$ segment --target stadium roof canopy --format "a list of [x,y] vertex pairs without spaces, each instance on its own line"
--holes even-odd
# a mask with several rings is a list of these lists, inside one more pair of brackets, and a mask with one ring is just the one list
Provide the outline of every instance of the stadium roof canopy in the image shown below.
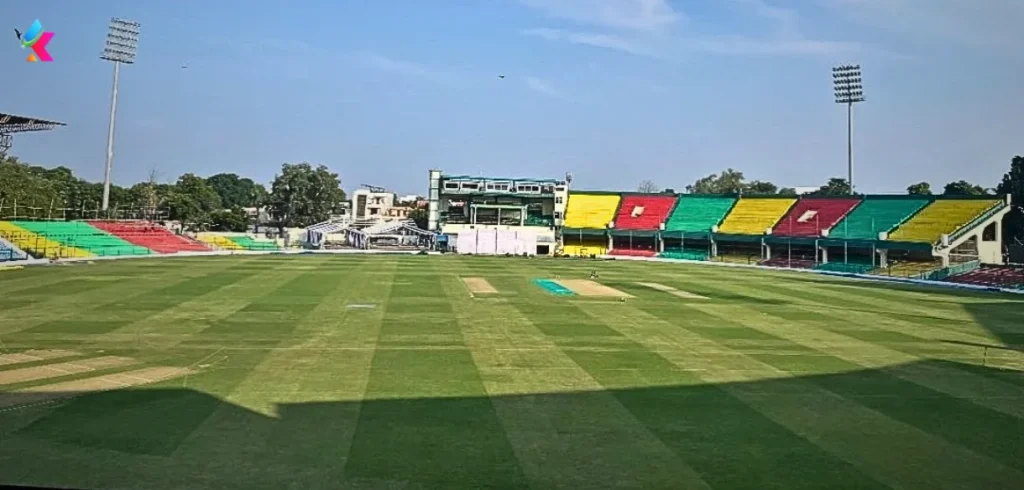
[[0,133],[7,134],[22,132],[48,130],[60,126],[65,126],[65,123],[4,113],[0,113]]
[[18,133],[49,130],[59,126],[65,126],[65,123],[35,118],[4,113],[0,113],[0,157],[4,157],[12,145],[13,134]]

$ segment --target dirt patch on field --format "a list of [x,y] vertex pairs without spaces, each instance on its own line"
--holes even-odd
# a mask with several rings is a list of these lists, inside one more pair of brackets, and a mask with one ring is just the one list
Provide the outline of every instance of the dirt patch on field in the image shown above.
[[115,356],[105,356],[103,357],[38,366],[15,369],[0,372],[0,385],[19,383],[88,372],[92,371],[131,364],[137,362],[133,359]]
[[63,350],[30,350],[21,353],[5,354],[0,355],[0,366],[50,359],[73,356],[78,354],[76,352]]
[[688,299],[708,299],[707,297],[684,291],[679,290],[671,286],[656,283],[638,282],[637,284],[653,289],[669,293],[681,298]]
[[189,369],[178,367],[150,367],[127,372],[110,374],[96,377],[50,384],[7,393],[0,393],[0,409],[43,402],[98,392],[124,388],[152,383],[183,376],[189,373]]
[[469,291],[474,294],[493,294],[498,292],[485,278],[475,277],[464,277],[462,279]]
[[633,296],[629,294],[610,287],[594,281],[582,279],[560,279],[555,282],[581,296],[598,297],[607,297],[632,298]]

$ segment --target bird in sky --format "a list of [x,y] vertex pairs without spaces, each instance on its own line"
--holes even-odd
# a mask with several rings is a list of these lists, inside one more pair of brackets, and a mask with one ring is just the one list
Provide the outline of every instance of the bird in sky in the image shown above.
[[19,41],[22,40],[22,34],[16,27],[14,30]]
[[505,75],[499,75],[498,78],[500,79],[504,79],[505,77]]

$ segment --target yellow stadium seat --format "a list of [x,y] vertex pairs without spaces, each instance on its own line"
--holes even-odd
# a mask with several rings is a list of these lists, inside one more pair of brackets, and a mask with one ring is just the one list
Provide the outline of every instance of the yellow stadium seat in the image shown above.
[[52,240],[8,222],[0,221],[0,235],[20,249],[34,256],[53,259],[64,258],[93,257],[92,253],[82,249],[66,246],[57,241]]
[[795,199],[741,198],[725,218],[719,229],[719,233],[736,234],[763,235],[768,228],[774,226],[797,200]]
[[228,250],[244,250],[245,248],[237,244],[237,243],[222,235],[211,233],[202,233],[197,236],[198,240],[219,249]]
[[973,200],[967,199],[939,199],[928,205],[889,235],[889,239],[895,241],[923,242],[933,244],[938,243],[942,235],[952,233],[1000,202],[996,199]]
[[589,194],[571,193],[568,201],[564,226],[570,228],[605,229],[614,218],[620,199],[620,195],[610,194]]

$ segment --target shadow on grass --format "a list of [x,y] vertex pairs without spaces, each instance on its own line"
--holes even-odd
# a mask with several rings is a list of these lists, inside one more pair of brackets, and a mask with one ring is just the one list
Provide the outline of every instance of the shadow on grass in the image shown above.
[[[983,291],[949,288],[947,287],[864,280],[824,280],[820,277],[814,278],[804,277],[794,274],[790,281],[810,283],[836,290],[845,290],[857,295],[874,296],[891,301],[905,301],[924,306],[931,304],[939,307],[960,306],[973,317],[975,321],[1000,341],[1011,346],[1024,346],[1024,295],[1020,295],[995,291]],[[948,319],[913,313],[890,312],[885,314],[902,316],[912,320],[936,320],[948,322]],[[928,294],[928,298],[922,297],[891,296],[889,292]],[[968,297],[973,301],[962,301]],[[854,305],[849,309],[858,309]]]
[[[1020,419],[900,379],[895,371],[930,372],[958,365],[929,361],[883,369],[719,385],[703,384],[508,396],[290,403],[277,405],[263,414],[190,389],[132,389],[84,395],[46,406],[33,406],[0,412],[0,484],[50,485],[54,488],[528,488],[683,488],[694,476],[681,470],[683,461],[714,489],[834,489],[971,487],[989,489],[1024,488],[1024,436]],[[974,375],[1003,377],[1017,373],[971,366]],[[0,394],[8,406],[19,394]]]

